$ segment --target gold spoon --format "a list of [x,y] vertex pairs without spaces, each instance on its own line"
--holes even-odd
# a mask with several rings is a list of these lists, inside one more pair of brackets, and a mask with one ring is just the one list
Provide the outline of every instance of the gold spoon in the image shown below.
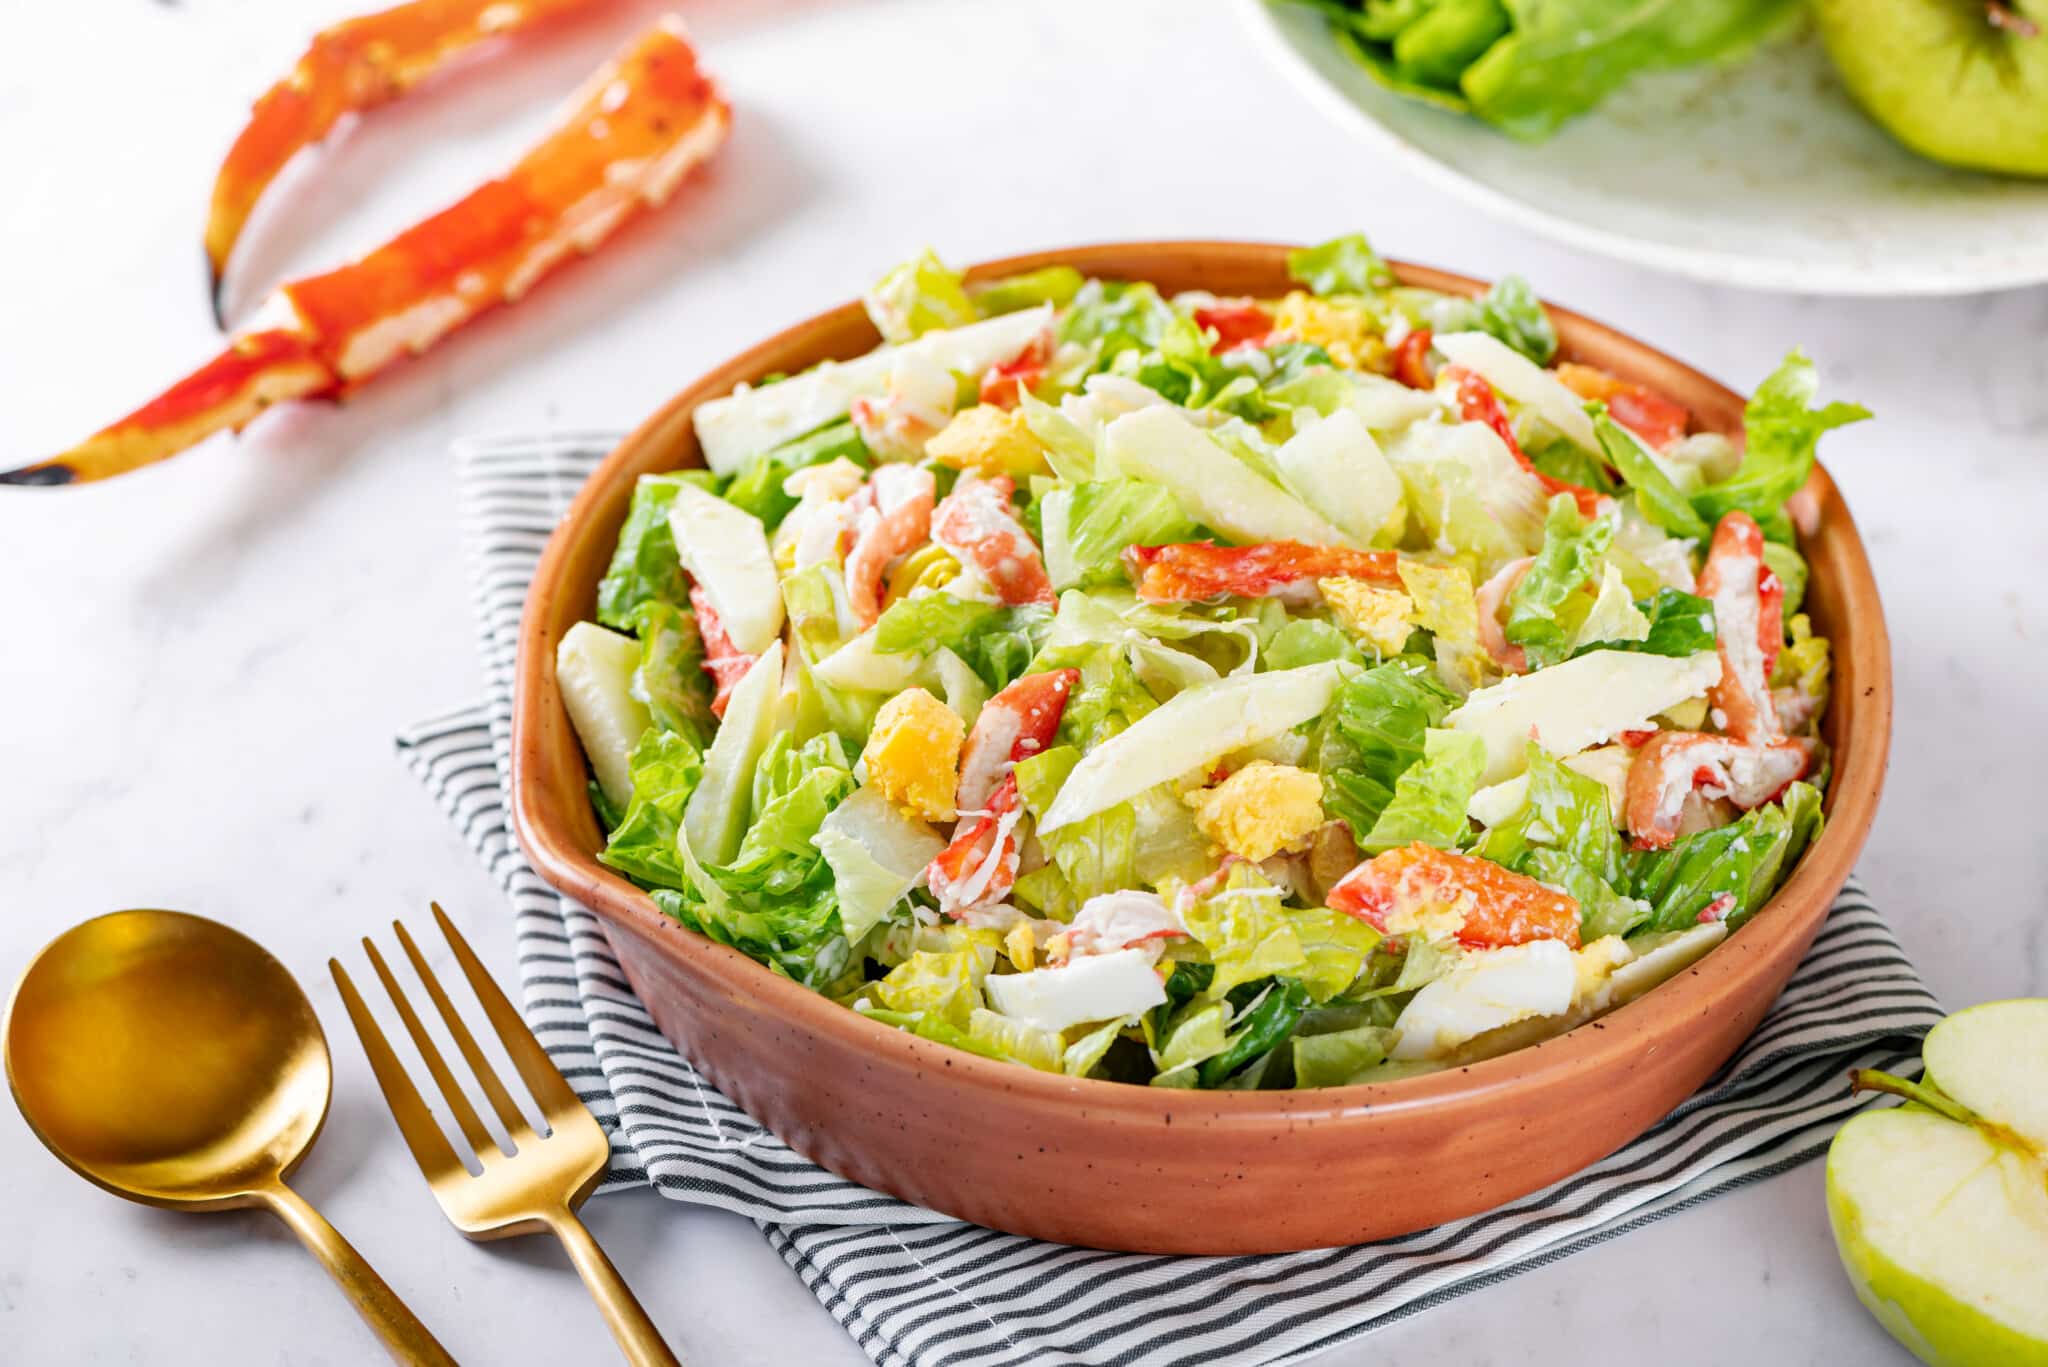
[[382,1279],[319,1213],[283,1183],[317,1137],[328,1106],[333,1072],[324,1035],[307,998],[283,965],[250,939],[222,925],[190,914],[130,909],[97,917],[67,931],[44,949],[24,972],[6,1019],[3,1062],[14,1096],[32,1129],[58,1158],[92,1183],[126,1199],[169,1209],[208,1210],[261,1207],[279,1216],[325,1266],[398,1362],[453,1365],[453,1360]]

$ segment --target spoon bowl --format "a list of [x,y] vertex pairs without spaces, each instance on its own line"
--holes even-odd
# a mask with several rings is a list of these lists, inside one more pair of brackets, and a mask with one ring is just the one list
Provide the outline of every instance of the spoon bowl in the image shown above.
[[283,965],[249,938],[209,920],[173,911],[130,910],[94,918],[61,935],[31,963],[15,996],[5,1035],[6,1069],[18,1103],[38,1137],[79,1175],[116,1194],[152,1205],[221,1208],[255,1204],[300,1162],[323,1125],[333,1073],[325,1037],[308,1000]]
[[310,1002],[285,967],[248,937],[208,919],[173,911],[136,909],[103,914],[62,934],[31,961],[9,1007],[1,1050],[12,1094],[34,1132],[62,1162],[93,1183],[123,1198],[158,1207],[199,1210],[260,1206],[279,1216],[328,1269],[398,1362],[439,1364],[453,1361],[354,1248],[284,1182],[320,1132],[331,1093],[332,1065],[325,1037]]

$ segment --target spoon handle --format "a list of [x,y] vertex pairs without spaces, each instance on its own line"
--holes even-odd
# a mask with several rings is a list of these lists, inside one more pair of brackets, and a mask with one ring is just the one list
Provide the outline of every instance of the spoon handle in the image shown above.
[[456,1367],[455,1361],[356,1249],[312,1206],[295,1192],[280,1183],[259,1193],[265,1205],[289,1226],[349,1297],[361,1317],[379,1337],[394,1360],[400,1363],[428,1367]]
[[634,1367],[682,1367],[678,1359],[619,1272],[575,1214],[566,1208],[542,1215],[563,1246],[602,1313],[626,1361]]

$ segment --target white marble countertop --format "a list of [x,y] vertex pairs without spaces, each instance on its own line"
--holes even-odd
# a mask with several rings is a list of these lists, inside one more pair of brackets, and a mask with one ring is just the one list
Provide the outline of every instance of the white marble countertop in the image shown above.
[[[466,1362],[606,1361],[600,1322],[561,1256],[544,1240],[469,1246],[442,1222],[383,1111],[323,968],[361,934],[439,898],[509,983],[510,929],[497,893],[390,752],[397,728],[472,697],[478,674],[447,445],[459,433],[627,425],[710,362],[832,300],[927,241],[957,261],[1086,239],[1181,235],[1310,240],[1362,225],[1386,252],[1483,274],[1519,268],[1547,295],[1645,335],[1742,387],[1798,342],[1822,360],[1829,391],[1866,400],[1882,419],[1830,439],[1830,461],[1871,544],[1897,648],[1897,737],[1888,796],[1861,868],[1919,966],[1948,1005],[2048,990],[2048,848],[2037,836],[2038,776],[2048,759],[2048,616],[2018,567],[2048,556],[2048,290],[1950,302],[1844,303],[1713,290],[1550,247],[1455,205],[1360,152],[1258,62],[1223,12],[1177,0],[1075,6],[780,1],[688,7],[703,49],[740,111],[732,146],[710,175],[610,249],[340,407],[289,412],[138,477],[68,492],[0,494],[0,978],[68,923],[113,907],[160,904],[220,917],[263,939],[306,983],[334,1041],[335,1108],[300,1183]],[[51,452],[131,407],[218,346],[205,306],[198,237],[212,172],[250,100],[349,0],[185,0],[176,5],[40,5],[0,15],[0,465]],[[1810,1165],[1332,1352],[1324,1362],[1711,1364],[1905,1361],[1854,1304],[1829,1246],[1818,1165]],[[121,1204],[70,1177],[0,1108],[0,1359],[37,1363],[349,1363],[375,1360],[374,1342],[280,1227],[256,1215],[178,1216]],[[633,21],[619,7],[381,113],[284,186],[239,260],[242,308],[270,282],[361,250],[495,170]],[[683,1352],[701,1364],[857,1363],[859,1354],[747,1222],[639,1193],[596,1202],[590,1221]]]

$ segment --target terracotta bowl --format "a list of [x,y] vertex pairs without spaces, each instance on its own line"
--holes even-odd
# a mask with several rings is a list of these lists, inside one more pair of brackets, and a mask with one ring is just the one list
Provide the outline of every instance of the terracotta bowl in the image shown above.
[[[514,719],[512,796],[516,834],[542,877],[598,914],[627,977],[668,1038],[732,1099],[807,1157],[857,1182],[988,1227],[1068,1243],[1135,1251],[1230,1254],[1336,1246],[1398,1235],[1492,1208],[1575,1172],[1629,1142],[1696,1090],[1756,1027],[1803,955],[1869,832],[1885,770],[1891,713],[1889,647],[1873,576],[1852,519],[1827,474],[1816,470],[1820,530],[1803,544],[1813,570],[1807,610],[1835,646],[1834,693],[1825,728],[1836,758],[1825,832],[1771,903],[1701,963],[1594,1025],[1472,1067],[1387,1084],[1289,1092],[1198,1092],[1069,1079],[956,1051],[871,1022],[666,919],[643,892],[595,861],[602,835],[586,797],[587,769],[553,677],[557,641],[588,615],[638,475],[700,464],[691,410],[742,382],[868,351],[879,340],[858,303],[848,303],[784,331],[697,379],[626,439],[592,475],[545,549],[521,626]],[[1092,276],[1156,281],[1162,289],[1276,296],[1288,287],[1283,245],[1193,241],[1101,245],[1029,254],[976,267],[980,278],[1065,262]],[[1552,310],[1565,355],[1656,387],[1688,406],[1704,429],[1738,432],[1743,399],[1712,379],[1612,329],[1564,310]],[[1476,294],[1482,283],[1424,267],[1395,266],[1406,283]]]

